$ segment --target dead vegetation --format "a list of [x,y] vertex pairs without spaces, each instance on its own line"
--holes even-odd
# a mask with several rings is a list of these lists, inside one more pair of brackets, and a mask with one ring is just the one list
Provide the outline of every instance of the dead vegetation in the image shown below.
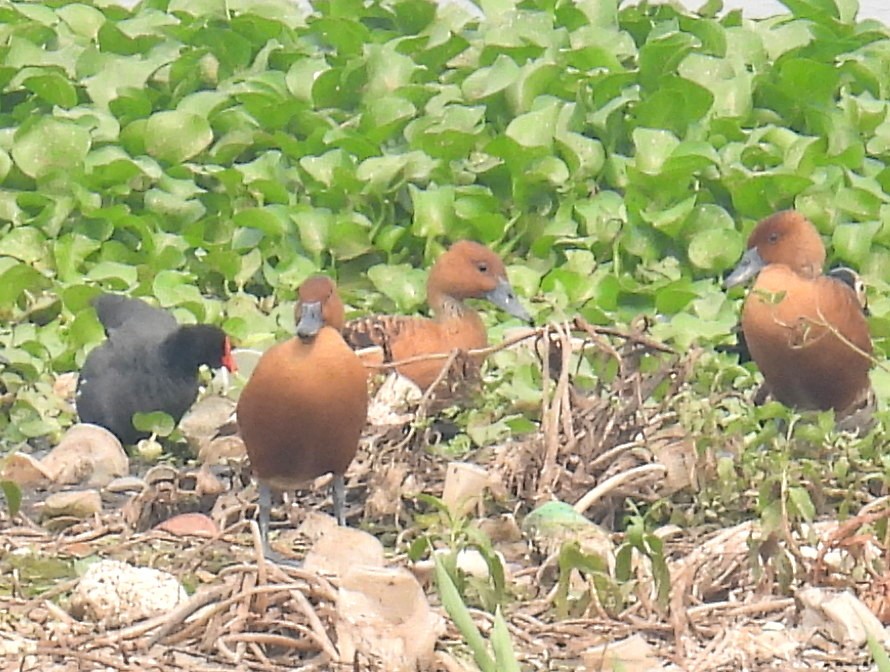
[[[872,670],[864,637],[885,638],[880,622],[887,620],[886,539],[878,536],[890,509],[878,498],[859,514],[839,524],[830,520],[811,525],[788,520],[778,531],[751,519],[732,526],[715,521],[690,527],[664,524],[634,536],[625,519],[629,508],[665,500],[678,510],[691,507],[704,482],[714,477],[715,456],[683,422],[685,403],[705,403],[689,390],[701,354],[676,352],[649,337],[643,322],[626,331],[596,327],[577,318],[573,324],[555,324],[510,340],[510,346],[535,353],[543,376],[539,431],[466,454],[485,496],[469,499],[466,518],[449,516],[421,495],[444,495],[450,460],[428,448],[435,397],[423,397],[406,416],[414,421],[370,427],[348,476],[350,522],[382,540],[387,572],[409,568],[430,598],[432,610],[418,630],[400,635],[402,646],[433,633],[436,653],[421,665],[446,672],[475,669],[467,642],[438,601],[428,553],[413,557],[419,544],[445,551],[473,547],[471,529],[482,529],[504,569],[503,610],[516,658],[527,670]],[[350,630],[349,583],[365,580],[316,568],[310,561],[298,569],[264,562],[252,518],[252,489],[237,469],[224,479],[207,472],[166,468],[170,473],[118,508],[50,532],[25,517],[3,520],[0,652],[15,670],[405,670],[367,641],[369,630]],[[170,571],[192,590],[191,598],[167,613],[118,627],[71,617],[68,607],[78,561],[98,555]],[[600,526],[553,540],[531,532],[520,524],[539,504],[559,499]],[[308,510],[325,506],[317,488],[302,495],[279,528],[277,545],[302,558],[318,539]],[[180,536],[152,527],[159,519],[187,510],[210,514],[219,532]],[[474,622],[487,639],[495,621],[475,590],[465,596]],[[575,382],[585,358],[612,374],[587,385]],[[838,595],[857,596],[878,617],[871,622],[854,608],[831,602]],[[469,587],[495,584],[490,564],[468,582]],[[359,550],[341,545],[339,551],[351,564]],[[601,571],[591,569],[592,554],[602,559]]]

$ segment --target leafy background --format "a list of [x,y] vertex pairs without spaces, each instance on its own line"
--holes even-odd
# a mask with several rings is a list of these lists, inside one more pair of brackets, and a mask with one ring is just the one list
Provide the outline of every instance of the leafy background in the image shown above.
[[[101,289],[153,296],[181,320],[219,322],[241,345],[262,347],[290,332],[295,287],[318,269],[334,272],[355,315],[373,311],[413,312],[423,308],[425,270],[448,242],[465,236],[488,243],[506,256],[511,279],[539,322],[581,315],[595,324],[626,324],[642,313],[655,318],[654,335],[682,349],[731,341],[742,292],[724,292],[720,278],[735,262],[755,221],[779,208],[797,207],[815,223],[830,245],[830,261],[860,268],[869,287],[872,329],[879,358],[886,357],[890,310],[886,294],[890,261],[889,169],[890,40],[885,25],[855,20],[856,0],[786,0],[790,15],[751,22],[711,1],[697,15],[671,5],[618,6],[617,0],[483,2],[484,20],[456,6],[408,0],[369,4],[354,0],[317,1],[314,16],[283,0],[147,0],[132,11],[107,2],[0,3],[0,345],[5,356],[0,434],[5,448],[26,440],[52,442],[74,419],[51,389],[55,374],[76,370],[103,333],[87,303]],[[530,364],[503,375],[501,393],[534,418],[535,379]],[[705,364],[711,384],[753,386],[756,377],[723,355]],[[511,323],[489,313],[493,341]],[[874,376],[883,403],[890,380],[879,367]]]

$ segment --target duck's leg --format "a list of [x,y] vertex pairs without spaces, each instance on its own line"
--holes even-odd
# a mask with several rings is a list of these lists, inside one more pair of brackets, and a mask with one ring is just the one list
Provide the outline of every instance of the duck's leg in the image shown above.
[[333,505],[334,515],[339,526],[346,526],[345,511],[345,480],[343,474],[335,474],[331,484],[331,490]]
[[264,557],[268,560],[275,563],[289,566],[298,567],[302,564],[296,560],[286,558],[279,553],[271,549],[269,542],[270,512],[271,506],[271,490],[269,486],[263,483],[258,483],[258,505],[259,511],[258,518],[258,522]]
[[258,522],[264,557],[269,558],[272,553],[269,543],[270,511],[271,507],[271,490],[269,486],[263,483],[258,483]]

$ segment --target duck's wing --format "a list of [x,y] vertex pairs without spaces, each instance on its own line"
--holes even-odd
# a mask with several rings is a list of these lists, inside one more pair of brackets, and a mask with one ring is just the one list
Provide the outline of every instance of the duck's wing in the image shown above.
[[344,326],[341,333],[345,341],[353,350],[357,350],[373,347],[380,347],[383,351],[384,361],[393,361],[392,347],[394,342],[407,332],[412,331],[412,324],[418,320],[414,317],[391,315],[372,315],[348,321]]
[[847,285],[852,289],[863,312],[866,316],[870,315],[865,285],[860,276],[856,271],[848,267],[840,266],[829,270],[827,275],[833,279],[841,282]]
[[153,307],[141,300],[116,294],[104,293],[93,299],[92,304],[104,329],[107,336],[111,336],[112,332],[122,329],[134,329],[138,331],[160,333],[174,331],[179,325],[171,314],[161,309]]

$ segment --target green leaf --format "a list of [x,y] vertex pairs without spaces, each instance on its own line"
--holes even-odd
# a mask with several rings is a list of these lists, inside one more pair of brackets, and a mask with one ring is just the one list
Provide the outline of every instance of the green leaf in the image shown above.
[[48,68],[42,69],[30,68],[25,70],[30,73],[20,78],[23,86],[51,105],[56,105],[67,109],[76,105],[78,99],[76,89],[62,72]]
[[0,491],[1,489],[6,503],[7,511],[10,516],[16,516],[20,509],[22,498],[22,493],[21,489],[15,482],[7,480],[0,480]]
[[42,260],[46,253],[46,236],[36,228],[30,227],[15,227],[0,238],[0,255],[12,257],[31,264]]
[[810,522],[814,520],[816,513],[815,507],[806,488],[798,486],[791,486],[788,490],[789,499],[794,508],[792,515],[798,516],[802,517],[805,521]]
[[45,278],[31,266],[8,257],[0,257],[0,309],[8,310],[15,304],[23,293],[27,291],[35,292],[47,283]]
[[105,22],[105,15],[97,9],[85,4],[73,3],[57,8],[56,13],[71,29],[76,34],[89,39],[95,39],[100,29]]
[[450,187],[421,190],[409,184],[409,190],[414,210],[412,228],[412,232],[417,236],[426,238],[444,235],[450,232],[454,219],[454,204],[455,194],[454,189]]
[[637,119],[640,125],[651,128],[662,128],[671,131],[679,136],[685,135],[689,126],[698,122],[710,111],[715,99],[714,95],[707,89],[691,81],[678,77],[670,77],[663,79],[657,90],[640,102],[636,109]]
[[498,669],[479,630],[439,556],[434,554],[436,584],[442,603],[458,630],[464,638],[473,654],[474,660],[482,672],[498,672]]
[[640,82],[646,89],[655,90],[662,85],[663,77],[671,75],[686,56],[694,47],[697,41],[695,37],[687,33],[675,32],[649,41],[640,50],[639,60],[640,66]]
[[193,158],[209,146],[213,139],[213,133],[206,119],[194,113],[175,110],[156,112],[148,118],[144,130],[145,149],[151,156],[174,165]]
[[865,222],[838,224],[833,231],[832,240],[832,246],[835,253],[839,258],[858,267],[864,265],[872,247],[872,242],[875,236],[881,228],[881,222],[871,221],[873,222]]
[[877,640],[873,634],[869,633],[867,636],[867,645],[870,653],[876,665],[877,672],[890,672],[890,657],[884,647]]
[[520,145],[524,147],[548,147],[552,145],[559,113],[559,103],[552,99],[545,99],[538,105],[534,111],[518,116],[509,123],[506,130],[506,135]]
[[513,59],[505,55],[500,55],[491,66],[481,68],[472,73],[463,81],[462,90],[467,100],[474,101],[487,98],[505,90],[517,80],[520,73],[520,69]]
[[112,288],[122,290],[131,288],[136,285],[138,278],[138,273],[136,268],[130,265],[111,261],[102,261],[92,267],[86,275],[89,279],[109,284]]
[[162,270],[157,273],[152,284],[152,290],[162,307],[169,307],[187,304],[203,305],[204,301],[199,289],[195,286],[193,277],[186,273],[172,270]]
[[507,625],[500,608],[498,606],[495,613],[491,637],[492,646],[495,658],[496,666],[496,670],[504,672],[520,672],[521,669],[515,655],[513,643],[511,639]]
[[688,249],[689,260],[697,267],[717,274],[732,267],[740,258],[745,246],[745,241],[742,235],[734,229],[723,228],[703,229],[692,236]]
[[400,313],[410,313],[415,311],[425,302],[426,292],[426,273],[407,264],[394,265],[380,264],[370,268],[367,273],[369,278],[377,290],[394,301]]
[[160,411],[143,413],[134,413],[132,420],[133,425],[138,431],[152,433],[161,436],[167,436],[172,433],[175,427],[174,419],[167,413]]
[[72,171],[81,165],[89,150],[91,142],[89,132],[77,124],[58,120],[46,116],[16,136],[12,149],[12,158],[23,173],[33,178],[40,178],[56,171]]

